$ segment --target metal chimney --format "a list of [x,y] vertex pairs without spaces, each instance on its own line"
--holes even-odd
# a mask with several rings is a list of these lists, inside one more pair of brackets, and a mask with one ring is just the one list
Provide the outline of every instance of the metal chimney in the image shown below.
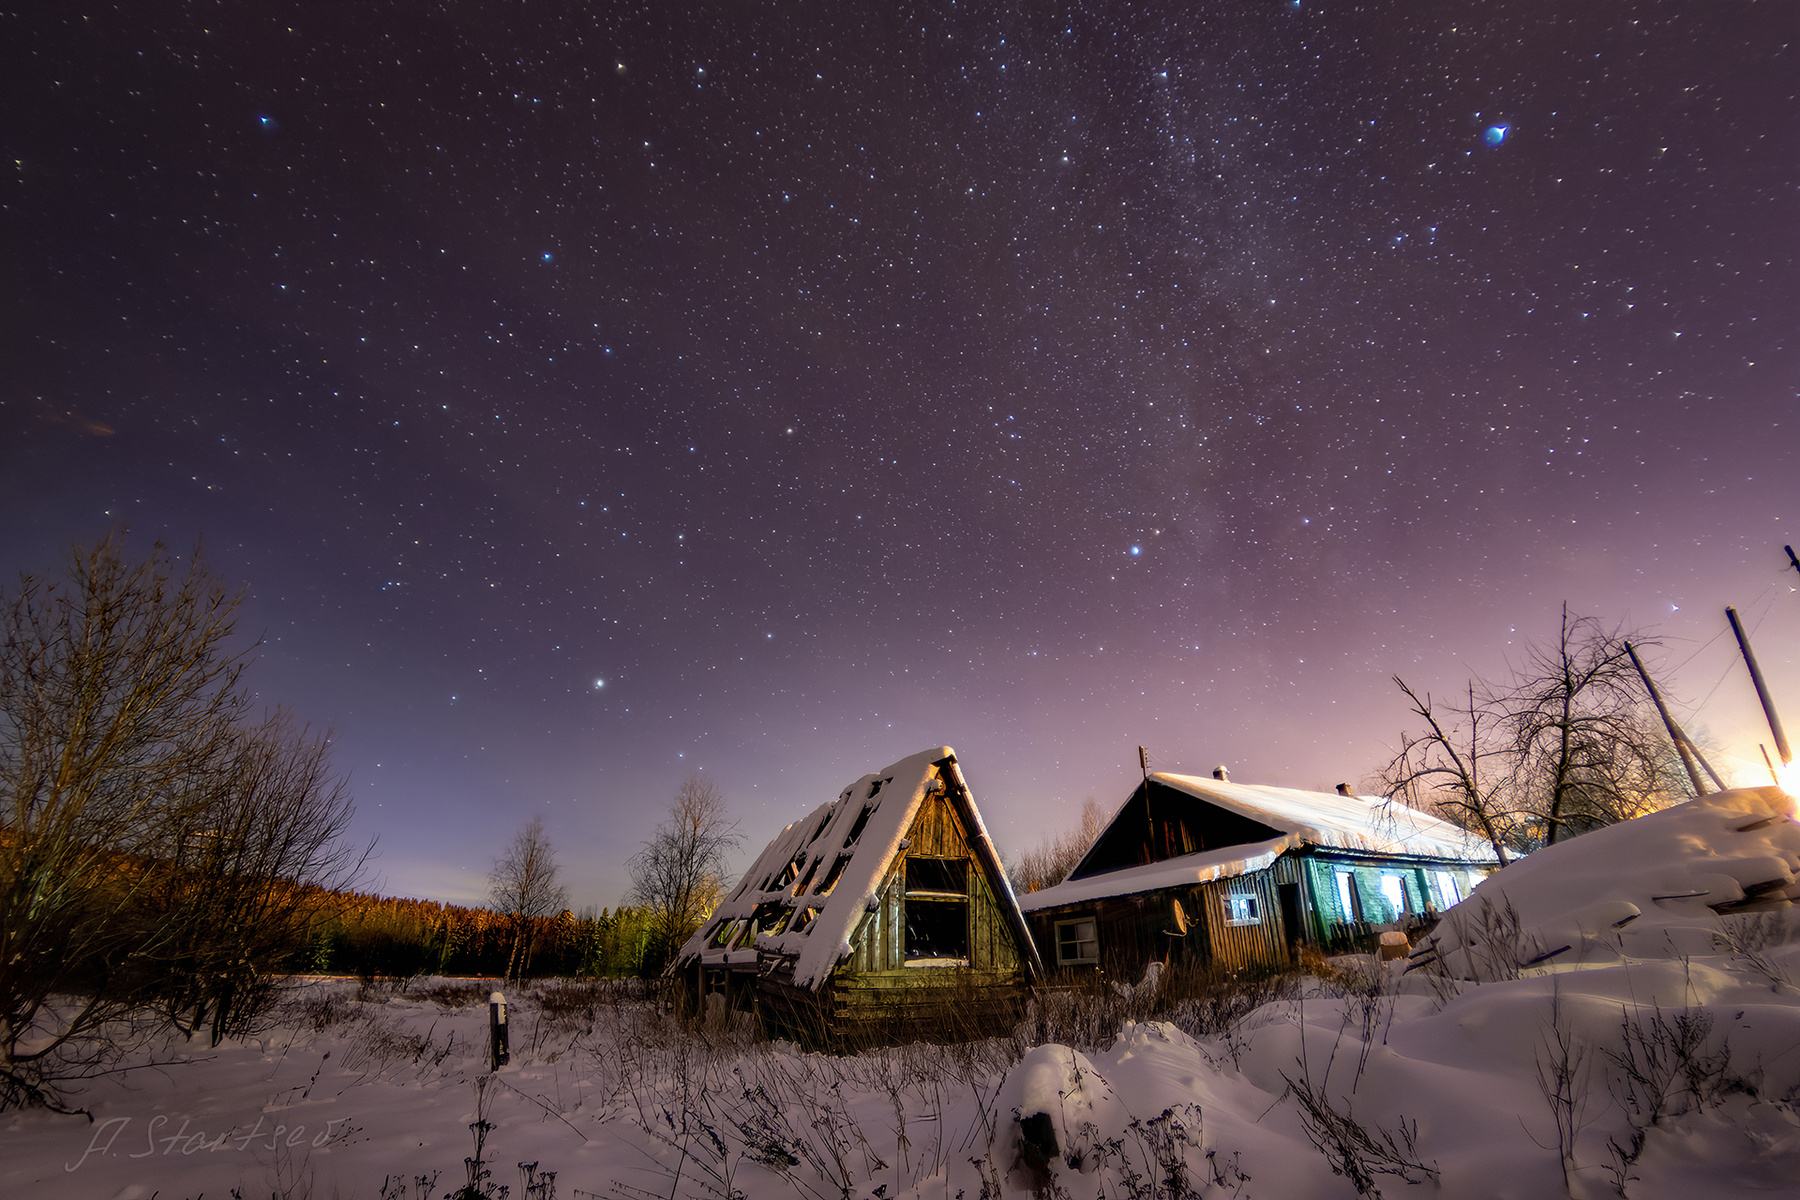
[[1229,774],[1226,766],[1220,765],[1213,769],[1212,776],[1215,780],[1229,782]]

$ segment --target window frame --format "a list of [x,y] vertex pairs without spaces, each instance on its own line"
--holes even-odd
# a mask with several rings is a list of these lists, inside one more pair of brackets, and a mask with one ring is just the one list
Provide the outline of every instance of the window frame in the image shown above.
[[[1224,894],[1225,922],[1227,926],[1251,926],[1263,924],[1262,908],[1259,896],[1253,892],[1229,891]],[[1240,915],[1241,911],[1248,915]]]
[[[1099,960],[1098,920],[1096,916],[1088,915],[1055,920],[1053,927],[1057,967],[1098,966]],[[1065,941],[1078,949],[1086,945],[1092,945],[1091,955],[1070,957],[1064,954]],[[1090,936],[1065,939],[1064,930],[1081,926],[1088,926]]]

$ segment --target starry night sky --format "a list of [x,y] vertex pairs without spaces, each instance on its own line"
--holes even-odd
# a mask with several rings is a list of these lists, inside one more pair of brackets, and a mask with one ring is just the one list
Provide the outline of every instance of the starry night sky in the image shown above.
[[0,330],[0,571],[48,570],[119,522],[139,552],[159,537],[248,587],[243,627],[266,638],[251,676],[260,696],[334,728],[384,891],[476,899],[496,846],[542,812],[579,904],[618,904],[627,857],[691,771],[721,784],[753,850],[856,777],[930,745],[953,744],[1003,851],[1014,852],[1133,786],[1140,742],[1156,767],[1317,789],[1367,778],[1408,723],[1391,674],[1446,695],[1555,630],[1559,606],[1660,632],[1663,679],[1689,724],[1741,758],[1769,739],[1722,615],[1736,603],[1792,725],[1800,722],[1800,583],[1781,546],[1800,539],[1800,38],[1791,4],[1347,3],[1331,0],[1055,5],[840,3],[175,3],[100,5],[71,0],[0,15],[5,306]]

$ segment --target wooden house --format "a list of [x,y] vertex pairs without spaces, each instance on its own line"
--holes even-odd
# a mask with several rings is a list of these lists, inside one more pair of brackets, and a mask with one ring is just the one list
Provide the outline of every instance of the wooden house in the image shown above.
[[1043,977],[1043,967],[1000,861],[950,747],[923,751],[862,779],[774,838],[699,931],[681,948],[672,967],[699,1001],[721,993],[731,1006],[755,1010],[770,1033],[830,1044],[856,1039],[892,1040],[988,1033],[1019,1016],[1029,987]]
[[1200,959],[1232,969],[1285,964],[1306,944],[1335,951],[1369,945],[1378,931],[1415,927],[1461,899],[1498,862],[1490,846],[1450,823],[1381,798],[1355,796],[1343,785],[1337,795],[1230,782],[1220,770],[1210,779],[1154,772],[1126,800],[1063,883],[1020,897],[1043,959],[1054,970],[1103,970],[1135,979],[1149,962]]

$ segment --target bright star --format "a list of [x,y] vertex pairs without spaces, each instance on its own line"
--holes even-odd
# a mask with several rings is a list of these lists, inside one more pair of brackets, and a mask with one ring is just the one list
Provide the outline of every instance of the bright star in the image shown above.
[[1497,147],[1503,144],[1509,133],[1509,125],[1495,125],[1489,127],[1484,131],[1483,140],[1489,147]]

